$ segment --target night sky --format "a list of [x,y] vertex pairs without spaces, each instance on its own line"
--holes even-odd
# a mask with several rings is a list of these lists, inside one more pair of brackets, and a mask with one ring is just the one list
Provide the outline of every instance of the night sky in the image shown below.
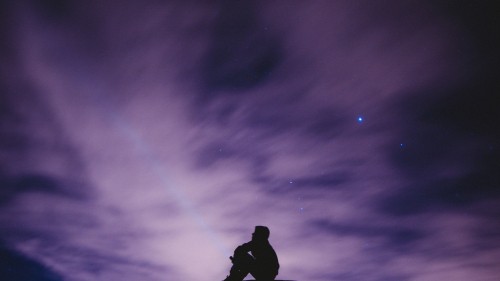
[[154,281],[223,280],[232,264],[228,258],[236,246],[250,240],[254,225],[267,225],[271,231],[270,240],[281,262],[279,278],[306,281],[500,281],[500,10],[493,1],[149,1],[107,0],[0,1],[0,279],[10,281]]

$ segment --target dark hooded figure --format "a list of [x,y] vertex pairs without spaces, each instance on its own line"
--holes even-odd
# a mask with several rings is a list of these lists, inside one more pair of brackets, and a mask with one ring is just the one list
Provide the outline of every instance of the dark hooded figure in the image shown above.
[[269,229],[264,226],[256,226],[251,241],[241,245],[235,249],[233,257],[229,257],[232,261],[233,265],[230,271],[230,275],[223,281],[242,281],[249,272],[257,281],[273,281],[278,274],[279,264],[276,253],[268,240],[270,233]]

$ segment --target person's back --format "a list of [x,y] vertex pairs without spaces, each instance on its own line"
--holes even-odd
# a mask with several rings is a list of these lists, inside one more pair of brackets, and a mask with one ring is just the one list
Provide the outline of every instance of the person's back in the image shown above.
[[263,275],[275,277],[278,273],[279,268],[279,264],[277,256],[273,248],[267,240],[260,243],[255,243],[253,250],[251,252],[254,257],[256,261],[256,267],[261,269]]
[[264,280],[274,280],[278,274],[279,268],[279,262],[276,253],[268,240],[270,233],[268,228],[264,226],[256,226],[250,242],[241,245],[237,247],[231,260],[233,261],[233,266],[231,269],[230,274],[224,281],[241,281],[249,272],[257,281]]

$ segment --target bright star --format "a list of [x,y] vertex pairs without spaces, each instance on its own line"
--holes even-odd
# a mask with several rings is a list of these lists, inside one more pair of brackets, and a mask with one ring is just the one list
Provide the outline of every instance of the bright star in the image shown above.
[[357,121],[358,123],[362,123],[364,120],[365,119],[361,116],[358,116]]

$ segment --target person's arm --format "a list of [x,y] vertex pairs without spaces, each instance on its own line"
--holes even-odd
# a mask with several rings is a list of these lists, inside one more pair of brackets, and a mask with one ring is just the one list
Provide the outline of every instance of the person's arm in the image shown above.
[[252,248],[252,246],[250,242],[246,243],[245,243],[239,246],[234,250],[234,254],[230,258],[233,263],[235,262],[235,258],[243,256],[246,256],[248,252],[250,252]]
[[252,243],[250,242],[246,242],[248,243],[245,243],[239,246],[235,249],[235,253],[240,251],[243,252],[247,253],[251,251],[252,249]]

